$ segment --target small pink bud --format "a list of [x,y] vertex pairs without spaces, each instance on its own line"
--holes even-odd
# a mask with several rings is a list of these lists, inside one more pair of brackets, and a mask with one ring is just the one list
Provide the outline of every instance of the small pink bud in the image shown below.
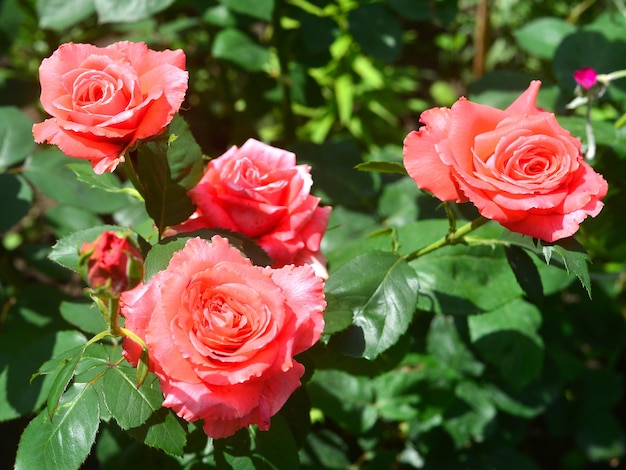
[[105,231],[92,243],[85,242],[81,247],[79,265],[82,269],[89,286],[95,289],[106,289],[114,296],[118,296],[124,291],[131,289],[141,282],[143,278],[143,257],[130,238],[111,231]]
[[591,88],[596,84],[597,80],[597,75],[596,71],[592,68],[588,67],[584,67],[575,71],[573,75],[575,80],[582,88],[587,90]]

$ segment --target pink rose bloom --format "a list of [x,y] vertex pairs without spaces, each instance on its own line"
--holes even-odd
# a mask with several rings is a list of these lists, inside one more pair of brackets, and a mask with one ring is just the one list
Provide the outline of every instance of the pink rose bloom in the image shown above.
[[472,202],[483,216],[496,221],[510,230],[550,242],[573,235],[587,216],[596,216],[603,206],[601,199],[607,194],[607,182],[582,159],[579,141],[559,125],[553,114],[537,109],[535,102],[541,83],[534,80],[525,92],[504,111],[471,102],[462,97],[450,108],[436,108],[425,111],[420,119],[425,125],[417,131],[411,132],[404,141],[404,163],[408,173],[420,188],[431,192],[442,201]]
[[111,231],[105,231],[92,243],[84,242],[80,251],[79,265],[85,272],[85,277],[89,286],[96,289],[101,288],[108,288],[110,293],[115,296],[119,296],[122,292],[131,289],[140,283],[143,278],[143,258],[138,249],[128,237],[119,235]]
[[573,75],[575,80],[581,87],[585,89],[589,89],[593,87],[597,81],[597,75],[596,71],[592,68],[588,67],[584,67],[575,71]]
[[198,209],[185,223],[172,228],[169,234],[207,228],[224,228],[241,233],[255,240],[270,256],[274,262],[273,267],[279,267],[289,264],[311,264],[322,277],[326,277],[325,260],[320,251],[320,244],[330,216],[331,207],[319,207],[320,199],[310,195],[312,180],[308,165],[296,165],[296,158],[293,153],[267,145],[254,139],[249,139],[239,148],[234,146],[223,155],[210,161],[205,174],[197,185],[188,194]]
[[46,142],[56,145],[68,156],[90,160],[96,174],[114,170],[123,159],[126,150],[138,141],[161,133],[178,111],[187,90],[188,74],[185,70],[185,56],[182,50],[151,51],[144,43],[118,42],[103,48],[88,44],[63,43],[49,58],[43,60],[40,69],[41,94],[40,101],[51,118],[34,125],[33,132],[36,143]]
[[[214,438],[228,437],[243,427],[256,423],[262,431],[269,429],[271,416],[277,413],[300,383],[305,368],[294,359],[295,355],[309,348],[318,341],[324,325],[322,313],[326,305],[323,282],[309,266],[289,266],[278,269],[255,266],[224,238],[215,235],[210,242],[199,238],[190,239],[183,249],[174,254],[166,270],[159,272],[146,283],[124,293],[121,298],[121,312],[125,317],[125,327],[139,335],[148,347],[150,368],[159,378],[165,398],[163,406],[169,407],[187,421],[204,420],[204,432]],[[125,339],[123,344],[127,360],[136,365],[142,349],[130,339]]]

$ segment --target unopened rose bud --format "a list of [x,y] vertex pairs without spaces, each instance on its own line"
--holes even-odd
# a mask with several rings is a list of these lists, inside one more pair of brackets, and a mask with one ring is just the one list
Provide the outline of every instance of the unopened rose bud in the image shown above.
[[111,231],[104,232],[92,243],[85,242],[81,247],[79,265],[90,287],[94,289],[107,289],[111,295],[118,296],[123,292],[133,288],[143,280],[143,257],[131,239],[127,236],[121,235]]
[[593,87],[596,83],[598,79],[598,74],[593,68],[589,67],[585,67],[575,71],[573,75],[575,80],[583,89],[587,90]]

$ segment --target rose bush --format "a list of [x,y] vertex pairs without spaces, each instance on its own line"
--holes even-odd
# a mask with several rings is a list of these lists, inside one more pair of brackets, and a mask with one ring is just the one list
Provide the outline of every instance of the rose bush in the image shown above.
[[320,199],[309,194],[312,184],[309,166],[297,165],[294,153],[267,145],[254,139],[249,139],[239,148],[234,146],[221,156],[210,161],[205,173],[199,183],[188,192],[197,209],[189,220],[173,228],[169,233],[191,231],[203,228],[224,228],[238,232],[254,239],[273,259],[273,268],[291,264],[311,264],[322,277],[326,277],[325,260],[320,252],[320,243],[328,223],[331,207],[319,207]]
[[533,81],[525,92],[504,111],[460,98],[451,108],[434,108],[423,112],[420,121],[426,125],[409,134],[404,141],[404,162],[408,173],[420,188],[431,192],[442,201],[472,202],[483,216],[496,221],[510,230],[551,242],[573,235],[587,216],[596,216],[603,206],[601,199],[607,194],[607,182],[582,159],[580,141],[559,125],[554,115],[537,108],[535,104],[541,82]]
[[[205,433],[214,438],[229,436],[242,427],[256,423],[262,431],[269,429],[270,419],[284,404],[298,386],[305,367],[293,359],[295,355],[311,347],[319,338],[324,325],[322,313],[326,305],[322,281],[309,266],[288,266],[279,269],[256,267],[237,250],[231,247],[225,238],[215,236],[209,241],[198,238],[190,239],[182,250],[174,254],[167,268],[159,272],[147,282],[121,295],[121,312],[126,318],[125,327],[139,335],[148,347],[150,368],[159,377],[165,398],[163,405],[171,408],[188,422],[203,419]],[[124,339],[125,356],[136,365],[142,351],[138,344],[129,339]]]
[[68,156],[89,160],[97,174],[114,170],[128,149],[139,140],[159,134],[169,123],[179,109],[187,91],[188,74],[185,70],[185,56],[182,50],[152,51],[143,43],[118,42],[103,48],[88,44],[63,43],[49,58],[43,60],[40,67],[41,99],[42,107],[53,117],[34,125],[33,132],[36,142],[55,144]]
[[131,289],[141,282],[143,278],[143,257],[137,248],[127,236],[121,236],[111,231],[105,231],[92,243],[84,242],[80,250],[79,265],[84,272],[84,277],[91,288],[108,288],[113,296],[119,295],[124,291]]

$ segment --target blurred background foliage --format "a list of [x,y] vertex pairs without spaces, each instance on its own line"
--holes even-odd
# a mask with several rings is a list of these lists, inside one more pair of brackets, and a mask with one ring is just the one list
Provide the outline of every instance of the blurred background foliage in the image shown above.
[[[401,162],[402,141],[408,132],[418,127],[419,113],[432,106],[449,106],[460,96],[504,108],[535,78],[543,81],[539,105],[558,114],[561,124],[584,141],[584,111],[564,108],[574,95],[573,70],[588,65],[603,73],[626,68],[626,9],[621,0],[492,0],[0,0],[0,193],[3,197],[0,220],[0,386],[1,468],[11,467],[21,431],[45,399],[41,382],[29,387],[28,379],[53,350],[73,343],[63,332],[73,323],[71,305],[83,302],[81,280],[47,259],[51,246],[63,235],[105,223],[129,225],[149,237],[152,223],[142,206],[124,194],[105,193],[76,178],[63,155],[53,148],[35,148],[29,128],[45,116],[39,104],[38,66],[59,44],[72,41],[105,45],[118,40],[145,41],[152,49],[184,49],[191,83],[182,112],[205,155],[213,157],[251,137],[297,152],[299,161],[312,165],[316,193],[335,207],[324,245],[331,273],[345,270],[346,261],[361,253],[398,245],[411,250],[446,233],[447,222],[436,201],[420,192],[406,176],[357,172],[353,166],[367,160]],[[300,468],[348,468],[597,469],[622,467],[625,449],[626,400],[624,396],[626,287],[626,240],[624,236],[626,153],[622,115],[626,112],[626,82],[617,80],[592,110],[598,153],[593,165],[609,182],[610,192],[601,216],[585,222],[577,238],[590,254],[593,300],[564,271],[537,263],[544,290],[535,296],[521,290],[505,263],[507,253],[482,247],[441,250],[442,255],[413,261],[420,285],[417,315],[398,342],[371,361],[350,353],[349,329],[303,355],[314,374],[273,422],[272,429],[299,429],[285,446],[297,452]],[[173,457],[132,440],[112,421],[101,428],[96,446],[83,468],[200,468],[201,464],[246,468],[263,463],[263,452],[249,454],[249,443],[241,436],[219,443],[209,452],[201,431],[191,429],[184,457]],[[273,455],[277,468],[292,468],[299,463]],[[484,235],[502,236],[498,227],[485,227]],[[289,414],[303,405],[312,412],[305,416]],[[471,209],[461,207],[458,215],[471,218]],[[111,185],[127,184],[112,176]]]

